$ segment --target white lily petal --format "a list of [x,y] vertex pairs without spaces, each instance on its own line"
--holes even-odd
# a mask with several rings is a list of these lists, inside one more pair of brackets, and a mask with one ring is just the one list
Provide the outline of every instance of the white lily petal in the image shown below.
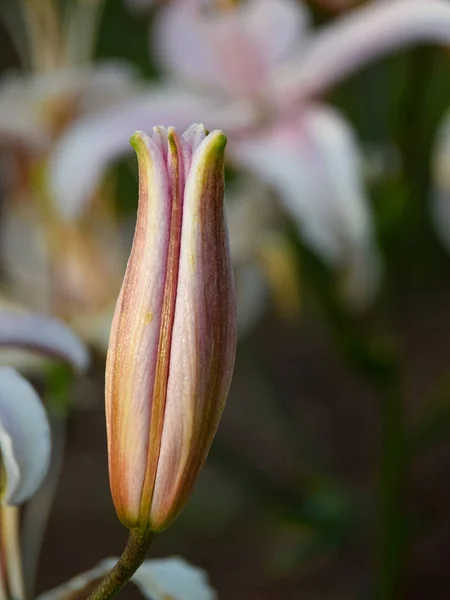
[[420,42],[428,42],[450,45],[450,3],[445,0],[377,0],[369,3],[334,21],[317,32],[309,46],[299,57],[297,64],[292,66],[282,73],[278,83],[280,96],[292,102],[294,97],[298,99],[320,94],[369,62],[390,52]]
[[[207,574],[203,570],[191,565],[181,558],[177,557],[145,561],[132,578],[131,581],[138,586],[143,596],[149,600],[217,600],[217,593],[209,586]],[[91,583],[103,577],[116,564],[117,558],[109,558],[104,560],[93,569],[77,576],[64,584],[40,595],[36,600],[62,600],[75,593],[84,589]]]
[[1,502],[5,504],[20,504],[27,500],[38,488],[46,474],[49,462],[51,445],[49,424],[42,404],[37,394],[31,385],[13,369],[6,367],[0,367],[0,443],[1,461],[5,475],[5,480],[1,495]]
[[437,133],[432,154],[433,193],[432,195],[431,208],[433,223],[439,238],[448,252],[450,252],[450,110],[446,115]]
[[[330,108],[316,106],[305,108],[298,122],[281,125],[253,139],[248,138],[231,148],[240,164],[245,165],[278,191],[282,203],[294,220],[306,242],[332,266],[345,271],[353,269],[348,288],[350,303],[363,305],[372,299],[379,282],[379,267],[376,247],[374,243],[370,211],[363,184],[359,152],[352,130],[346,120]],[[365,257],[363,269],[356,256]]]
[[25,75],[21,73],[10,73],[2,81],[0,87],[0,138],[18,140],[29,150],[40,150],[46,148],[51,142],[53,134],[52,129],[55,124],[52,114],[56,113],[56,123],[63,107],[69,114],[73,113],[73,118],[81,114],[92,113],[110,106],[128,97],[137,85],[136,70],[124,61],[104,61],[92,67],[62,69],[44,73]]
[[165,559],[146,561],[138,570],[132,580],[139,588],[144,597],[150,600],[166,600],[171,597],[175,600],[215,600],[218,596],[208,583],[207,574],[202,570],[189,564],[183,559],[178,556]]
[[147,92],[103,113],[94,117],[80,120],[56,145],[50,159],[49,172],[49,181],[53,195],[62,216],[68,220],[77,218],[90,200],[106,169],[116,159],[131,151],[130,137],[137,130],[151,131],[156,124],[167,126],[171,125],[180,130],[186,129],[192,122],[203,122],[207,128],[221,128],[229,132],[231,126],[238,128],[245,126],[253,116],[248,106],[227,106],[223,110],[210,101],[179,88],[159,88],[153,92]]
[[30,313],[23,313],[14,311],[0,310],[0,347],[29,349],[58,359],[68,363],[77,371],[85,371],[89,364],[89,355],[84,343],[66,325],[57,319]]

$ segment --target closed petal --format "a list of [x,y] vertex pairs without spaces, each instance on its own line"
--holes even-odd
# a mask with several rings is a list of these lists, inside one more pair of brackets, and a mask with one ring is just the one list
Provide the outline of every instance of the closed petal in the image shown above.
[[[183,559],[178,557],[145,561],[133,576],[130,581],[138,587],[143,597],[149,600],[216,600],[218,596],[209,583],[207,574],[201,569],[190,564]],[[38,596],[36,600],[65,600],[69,598],[75,599],[86,597],[85,591],[92,588],[92,583],[101,579],[117,563],[117,558],[109,558],[104,560],[96,567],[75,577],[62,585]]]
[[85,371],[89,364],[89,355],[87,349],[81,340],[63,323],[57,319],[30,313],[25,313],[9,310],[0,310],[0,347],[14,348],[32,350],[44,355],[66,362],[78,371]]
[[[354,274],[359,273],[363,279],[350,277],[352,284],[348,288],[350,302],[363,305],[373,297],[379,283],[379,268],[376,248],[374,243],[371,216],[363,184],[359,152],[350,126],[338,113],[328,108],[315,106],[304,110],[301,117],[295,122],[269,130],[257,137],[245,139],[234,146],[235,157],[239,164],[247,167],[278,191],[282,204],[297,225],[301,236],[328,264],[345,271],[355,269]],[[354,258],[360,254],[366,259],[365,268]]]
[[318,31],[307,48],[298,57],[298,61],[281,74],[279,85],[280,103],[283,99],[292,102],[294,97],[303,98],[322,93],[366,64],[395,50],[422,42],[450,45],[450,4],[445,0],[378,0],[367,4],[338,19]]
[[0,439],[1,467],[3,471],[0,484],[1,502],[5,504],[20,504],[27,500],[37,489],[43,480],[48,468],[51,446],[49,425],[44,408],[38,396],[31,385],[13,369],[6,367],[0,367]]
[[167,393],[160,450],[150,517],[150,526],[155,530],[166,528],[179,512],[189,496],[199,471],[205,460],[217,428],[225,403],[231,381],[236,345],[235,300],[232,271],[225,220],[223,194],[223,173],[225,137],[221,131],[215,131],[207,136],[194,154],[185,188],[177,292],[172,337]]
[[151,137],[138,131],[133,137],[133,145],[137,152],[139,164],[139,204],[135,235],[128,264],[113,320],[106,369],[106,412],[111,490],[116,507],[121,507],[119,516],[123,521],[132,523],[136,520],[140,507],[147,467],[148,441],[152,411],[152,398],[155,385],[157,361],[165,292],[171,218],[171,195],[170,182],[167,172],[167,148],[160,147],[159,131],[157,127]]

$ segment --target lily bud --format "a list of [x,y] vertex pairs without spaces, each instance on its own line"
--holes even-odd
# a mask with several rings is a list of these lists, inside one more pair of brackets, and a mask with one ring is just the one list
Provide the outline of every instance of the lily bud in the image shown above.
[[194,125],[180,137],[173,129],[155,128],[151,137],[139,131],[130,140],[137,153],[139,169],[139,205],[134,241],[113,321],[106,367],[106,412],[110,482],[113,499],[120,520],[128,527],[148,527],[154,531],[165,529],[178,514],[186,501],[207,455],[223,411],[232,376],[236,345],[236,321],[234,288],[224,210],[224,152],[226,139],[221,130],[206,134],[203,126]]

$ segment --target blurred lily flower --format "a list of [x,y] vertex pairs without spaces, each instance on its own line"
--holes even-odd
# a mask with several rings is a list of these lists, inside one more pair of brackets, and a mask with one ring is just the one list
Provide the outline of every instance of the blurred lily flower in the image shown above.
[[233,281],[224,213],[224,152],[226,139],[221,131],[205,132],[203,126],[194,125],[180,137],[173,129],[155,128],[151,137],[138,131],[131,140],[138,156],[140,185],[138,216],[133,246],[113,322],[107,358],[105,390],[110,484],[115,507],[121,521],[129,528],[140,527],[158,531],[165,529],[176,517],[186,502],[208,453],[223,410],[231,381],[236,346],[235,305]]
[[[42,481],[47,469],[50,452],[50,436],[48,424],[42,404],[32,386],[13,369],[9,367],[0,367],[0,500],[6,504],[15,504],[22,503],[32,495]],[[66,362],[78,371],[83,371],[88,367],[89,358],[86,349],[81,340],[59,321],[33,314],[24,314],[0,310],[0,348],[16,348],[30,350]]]
[[[88,201],[107,164],[127,149],[128,131],[139,127],[150,128],[156,120],[183,126],[200,118],[209,125],[227,130],[229,138],[229,156],[237,167],[249,169],[277,191],[283,207],[293,218],[306,242],[340,275],[340,286],[346,300],[355,308],[364,308],[374,298],[380,279],[380,262],[373,232],[371,213],[364,187],[359,145],[348,121],[336,111],[320,104],[318,97],[371,61],[399,48],[422,42],[450,43],[450,5],[444,0],[403,0],[375,1],[349,12],[313,33],[308,27],[309,17],[305,6],[293,0],[250,0],[242,3],[226,3],[227,9],[220,3],[189,1],[169,4],[160,11],[160,18],[154,28],[159,59],[173,78],[171,86],[155,95],[150,93],[117,110],[108,110],[98,118],[85,120],[60,139],[51,161],[50,178],[54,190],[68,190],[67,202],[77,212]],[[87,167],[81,173],[77,168],[83,159]]]
[[[0,554],[2,562],[0,573],[0,593],[8,590],[12,597],[23,599],[25,595],[19,539],[19,514],[14,506],[26,502],[37,490],[43,481],[49,466],[51,450],[50,427],[44,407],[33,387],[15,370],[10,367],[0,366],[0,526],[2,534],[0,538]],[[77,372],[85,371],[89,363],[88,352],[81,340],[65,325],[60,321],[35,314],[0,309],[0,348],[27,350],[67,363]]]
[[[202,570],[190,564],[178,556],[165,559],[146,560],[132,577],[130,581],[136,585],[144,598],[151,600],[217,600],[217,594],[210,585],[206,573]],[[81,574],[57,588],[50,590],[38,596],[36,600],[65,600],[70,597],[74,600],[86,597],[86,592],[109,572],[116,562],[117,558],[109,558],[104,560],[96,567],[91,570]]]
[[89,64],[96,35],[103,0],[77,0],[67,4],[65,11],[53,0],[7,2],[0,11],[22,58],[24,72],[5,75],[0,83],[0,162],[2,170],[2,196],[1,247],[6,296],[32,309],[57,315],[68,321],[86,339],[101,348],[106,349],[113,308],[125,264],[125,248],[121,247],[120,228],[114,213],[111,192],[105,185],[93,193],[90,209],[75,222],[67,222],[65,210],[65,194],[52,195],[47,182],[48,158],[57,139],[72,126],[88,114],[95,115],[132,97],[139,85],[134,70],[124,63],[112,62]]
[[237,320],[239,337],[247,336],[267,309],[271,300],[274,302],[279,316],[287,319],[298,316],[300,309],[300,281],[296,255],[287,236],[283,231],[281,216],[268,191],[257,179],[247,177],[227,193],[227,216],[230,239],[230,248],[234,272],[237,301]]

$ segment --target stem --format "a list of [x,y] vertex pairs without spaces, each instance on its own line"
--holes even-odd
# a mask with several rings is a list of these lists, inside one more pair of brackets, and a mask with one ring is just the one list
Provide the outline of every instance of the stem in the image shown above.
[[402,510],[402,494],[405,472],[403,412],[402,399],[397,385],[393,385],[391,390],[382,392],[380,400],[380,425],[381,433],[379,515],[380,520],[379,557],[379,600],[393,600],[401,597],[400,588],[404,565],[405,536],[404,517]]
[[19,508],[15,506],[0,506],[0,527],[2,535],[2,543],[5,554],[4,563],[6,574],[6,580],[11,597],[15,600],[25,600],[25,594],[22,566],[22,560],[19,541]]
[[89,597],[88,600],[108,600],[115,597],[127,583],[132,576],[142,564],[145,559],[154,535],[150,530],[132,529],[130,532],[127,544],[121,556],[116,564],[113,568]]
[[34,597],[34,590],[38,565],[42,546],[51,511],[55,498],[64,459],[67,427],[67,416],[63,414],[52,414],[50,411],[49,416],[52,439],[52,452],[50,464],[45,480],[37,492],[28,503],[24,512],[22,528],[22,547],[26,594],[28,598]]

